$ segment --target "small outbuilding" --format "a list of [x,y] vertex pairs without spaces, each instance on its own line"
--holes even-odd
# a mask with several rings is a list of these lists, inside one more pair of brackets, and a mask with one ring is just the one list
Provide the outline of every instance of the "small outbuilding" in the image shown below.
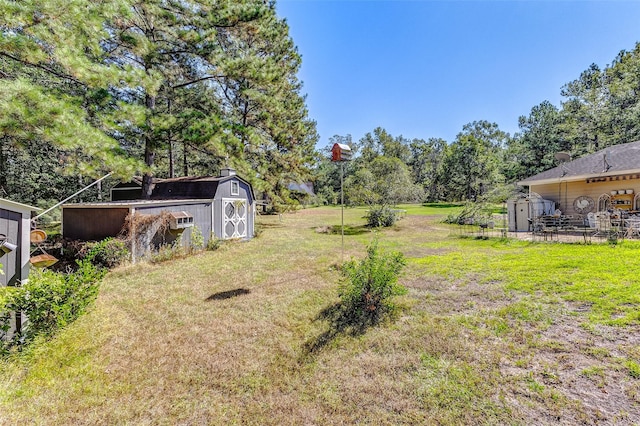
[[508,227],[509,232],[528,232],[532,230],[533,219],[546,215],[553,215],[556,209],[554,201],[541,198],[538,194],[532,193],[517,198],[513,198],[507,201]]
[[[0,265],[3,272],[0,276],[0,286],[21,286],[28,278],[30,267],[30,248],[31,220],[32,212],[39,211],[39,208],[0,198]],[[0,338],[9,338],[16,330],[20,330],[26,319],[25,314],[12,314],[11,323],[11,329],[4,334],[0,333]]]
[[0,277],[0,286],[18,286],[28,278],[30,266],[30,244],[31,218],[32,212],[39,211],[39,208],[4,199],[0,199],[0,264],[4,273]]
[[[212,236],[219,239],[251,239],[254,235],[255,213],[255,197],[251,185],[237,175],[233,169],[224,169],[219,177],[186,177],[167,179],[154,179],[151,200],[141,200],[141,179],[134,179],[130,182],[117,185],[112,189],[112,202],[98,203],[66,204],[62,206],[62,233],[65,238],[81,240],[98,240],[119,235],[125,226],[127,219],[139,214],[149,217],[153,215],[168,214],[170,223],[169,231],[157,236],[149,236],[150,247],[141,247],[142,252],[159,244],[170,243],[179,237],[186,241],[190,241],[196,228],[206,244]],[[134,253],[137,257],[143,253]]]

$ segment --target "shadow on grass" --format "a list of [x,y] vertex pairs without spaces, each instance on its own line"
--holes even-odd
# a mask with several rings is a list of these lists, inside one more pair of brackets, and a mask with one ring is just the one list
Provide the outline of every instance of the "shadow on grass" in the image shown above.
[[437,208],[445,208],[460,207],[463,205],[459,203],[424,203],[423,205],[424,207]]
[[[364,225],[355,226],[345,225],[344,230],[344,235],[354,236],[355,235],[360,235],[371,232],[371,228]],[[334,225],[332,226],[328,226],[318,227],[314,228],[317,233],[321,233],[333,235],[341,235],[341,225]]]
[[321,333],[317,336],[309,339],[303,344],[301,361],[307,361],[319,352],[337,338],[344,336],[349,336],[353,337],[362,335],[370,328],[380,323],[384,315],[380,312],[373,315],[357,314],[355,310],[348,308],[339,302],[323,309],[314,320],[326,322],[327,324],[326,330]]
[[274,229],[281,228],[285,227],[285,224],[281,222],[273,223],[265,223],[261,222],[258,226],[264,229]]
[[213,294],[205,299],[207,301],[220,300],[224,300],[228,299],[242,295],[249,294],[250,290],[242,288],[220,292]]

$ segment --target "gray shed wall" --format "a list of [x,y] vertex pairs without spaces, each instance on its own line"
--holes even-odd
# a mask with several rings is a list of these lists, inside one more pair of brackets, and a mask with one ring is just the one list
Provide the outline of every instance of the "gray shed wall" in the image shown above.
[[[4,206],[0,210],[0,232],[6,235],[7,239],[10,243],[15,244],[18,248],[7,254],[1,253],[0,260],[4,274],[0,276],[0,286],[19,286],[23,282],[28,279],[30,267],[29,256],[30,258],[30,251],[31,207],[23,205],[16,208],[3,200],[0,200],[0,205]],[[10,328],[5,332],[0,331],[0,339],[11,338],[14,332],[20,329],[27,319],[23,313],[18,312],[11,313]]]
[[[22,216],[20,213],[4,209],[0,209],[0,233],[6,235],[8,242],[18,245],[18,249],[6,254],[0,251],[0,261],[4,275],[0,275],[0,286],[13,286],[18,284],[20,280],[28,276],[21,277],[22,263],[22,256],[21,249],[23,245],[22,241]],[[27,233],[31,230],[27,228]]]
[[[212,230],[211,223],[212,219],[211,206],[211,202],[204,202],[200,204],[180,204],[178,199],[175,206],[160,206],[138,207],[135,209],[136,213],[154,215],[159,214],[164,211],[169,212],[180,212],[184,211],[190,213],[194,219],[194,226],[197,226],[202,234],[205,244],[209,241]],[[170,244],[180,236],[180,232],[170,231],[164,236],[159,236],[152,242],[157,246],[164,244]],[[185,243],[191,243],[191,238],[192,228],[185,228],[182,232],[182,241]]]

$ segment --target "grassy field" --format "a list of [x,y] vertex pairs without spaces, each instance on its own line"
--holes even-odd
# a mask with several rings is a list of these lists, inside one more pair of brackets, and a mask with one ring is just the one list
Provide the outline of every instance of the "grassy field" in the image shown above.
[[328,231],[340,223],[340,208],[320,208],[260,218],[262,236],[249,242],[226,243],[219,250],[157,265],[139,264],[120,268],[107,275],[94,309],[49,342],[39,343],[21,355],[0,363],[0,424],[253,424],[257,425],[340,424],[640,424],[640,245],[626,241],[615,246],[540,244],[509,240],[481,240],[460,238],[439,220],[459,206],[426,206],[404,206],[408,215],[393,228],[379,233],[381,247],[402,251],[409,261],[401,281],[410,291],[398,301],[403,308],[398,318],[358,335],[336,333],[322,312],[337,301],[338,267],[346,259],[362,256],[374,235],[363,227],[363,209],[345,209],[345,221],[349,230],[342,252],[340,235]]

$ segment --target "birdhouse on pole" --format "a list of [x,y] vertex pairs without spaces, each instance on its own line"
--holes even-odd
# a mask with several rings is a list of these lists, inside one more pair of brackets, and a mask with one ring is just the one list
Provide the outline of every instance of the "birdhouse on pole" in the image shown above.
[[331,161],[336,162],[340,162],[347,161],[351,160],[352,156],[352,151],[349,146],[345,144],[335,143],[332,148],[332,157]]

